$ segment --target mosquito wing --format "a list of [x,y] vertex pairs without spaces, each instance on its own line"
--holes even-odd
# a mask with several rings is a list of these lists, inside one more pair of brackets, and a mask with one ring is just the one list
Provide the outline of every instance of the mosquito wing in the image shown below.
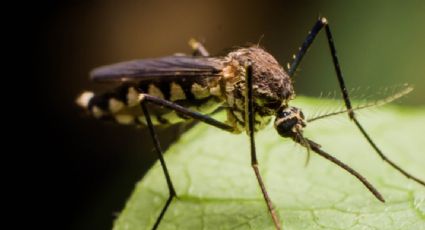
[[175,78],[197,76],[219,76],[223,67],[219,58],[183,56],[173,55],[175,56],[168,56],[160,58],[146,59],[136,60],[123,62],[96,68],[89,74],[92,80],[101,82],[106,81],[136,81],[149,80],[160,77]]

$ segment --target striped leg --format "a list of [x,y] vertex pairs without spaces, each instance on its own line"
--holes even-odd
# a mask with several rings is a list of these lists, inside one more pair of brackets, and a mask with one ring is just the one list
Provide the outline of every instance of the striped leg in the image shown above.
[[253,95],[253,87],[252,66],[250,62],[246,66],[246,80],[247,84],[246,91],[246,106],[245,121],[249,121],[246,129],[250,139],[251,163],[251,165],[254,171],[261,190],[269,211],[272,217],[276,229],[279,230],[281,229],[281,225],[277,215],[273,207],[273,205],[265,186],[258,167],[258,162],[256,153],[255,142],[255,138],[254,133],[255,135],[254,125],[255,113],[253,103],[254,102]]
[[293,76],[306,52],[316,37],[319,32],[324,28],[326,33],[327,38],[329,47],[337,77],[339,85],[348,114],[349,118],[353,121],[359,130],[376,152],[381,158],[395,169],[408,178],[413,180],[422,185],[425,186],[425,182],[422,180],[410,174],[388,158],[375,143],[358,120],[352,107],[347,88],[346,88],[343,76],[339,62],[337,57],[336,50],[330,27],[326,18],[323,17],[318,19],[298,52],[295,56],[293,62],[289,65],[288,72],[290,76]]

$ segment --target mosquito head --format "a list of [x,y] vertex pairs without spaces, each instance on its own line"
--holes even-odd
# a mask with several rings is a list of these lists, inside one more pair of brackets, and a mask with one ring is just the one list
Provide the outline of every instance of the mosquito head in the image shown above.
[[302,128],[306,126],[303,113],[302,112],[299,108],[293,107],[282,107],[277,111],[276,115],[276,119],[274,125],[279,134],[283,137],[287,137],[296,138],[301,135],[302,129]]

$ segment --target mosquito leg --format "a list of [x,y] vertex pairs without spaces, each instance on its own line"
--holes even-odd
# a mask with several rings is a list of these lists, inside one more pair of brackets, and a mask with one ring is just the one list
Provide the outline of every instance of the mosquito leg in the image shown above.
[[287,65],[288,74],[292,77],[298,68],[300,63],[302,59],[305,55],[309,48],[320,31],[326,24],[327,26],[327,22],[326,18],[319,18],[310,31],[307,37],[299,49],[299,51],[293,56],[293,60],[292,63]]
[[189,41],[189,44],[193,51],[193,56],[201,56],[206,57],[210,56],[208,51],[207,50],[203,45],[202,43],[197,40],[193,38],[192,37]]
[[163,157],[163,152],[160,145],[159,140],[154,128],[147,108],[145,103],[151,103],[155,104],[159,106],[163,106],[170,109],[192,118],[206,123],[213,126],[229,132],[233,132],[233,127],[216,120],[206,115],[197,112],[191,111],[184,107],[172,102],[159,98],[146,94],[140,94],[139,98],[143,113],[146,119],[149,130],[163,170],[167,183],[169,190],[169,197],[166,202],[152,229],[156,230],[164,216],[171,203],[173,198],[177,196],[168,171],[165,161]]
[[163,157],[163,152],[161,148],[159,140],[154,128],[147,108],[144,102],[142,102],[141,105],[144,114],[146,119],[149,130],[150,133],[159,159],[164,173],[169,191],[169,196],[164,207],[163,208],[154,225],[152,229],[154,230],[158,227],[172,200],[176,195],[175,189],[171,180],[165,161]]
[[234,128],[233,127],[215,119],[211,117],[198,112],[192,111],[184,107],[172,102],[147,94],[140,94],[138,99],[142,102],[148,102],[156,105],[165,107],[169,109],[177,112],[194,119],[200,121],[229,132],[233,132]]
[[425,186],[425,182],[422,180],[410,174],[403,169],[394,162],[389,159],[380,149],[371,138],[363,127],[357,119],[351,104],[347,88],[346,88],[343,76],[340,65],[338,60],[335,46],[330,27],[326,18],[323,17],[318,19],[304,42],[300,48],[299,52],[295,56],[293,61],[288,70],[289,75],[292,76],[295,72],[300,63],[300,62],[315,38],[322,28],[325,28],[325,30],[332,58],[338,81],[339,85],[348,114],[349,118],[353,121],[363,135],[376,152],[381,158],[395,169],[408,178],[413,180],[422,185]]
[[387,157],[385,155],[370,137],[363,127],[359,122],[355,116],[354,111],[350,110],[349,115],[359,129],[360,131],[367,140],[369,143],[375,150],[380,157],[386,162],[401,173],[408,178],[413,180],[422,185],[425,186],[425,182],[422,180],[418,178],[407,172],[394,162]]
[[277,215],[273,207],[273,204],[269,196],[260,173],[258,166],[258,162],[256,153],[255,142],[255,135],[254,137],[255,132],[254,123],[255,115],[253,103],[253,87],[252,66],[249,62],[246,67],[246,80],[247,84],[246,91],[246,108],[245,121],[248,121],[247,132],[249,136],[250,140],[251,164],[254,171],[261,190],[269,211],[272,217],[274,223],[277,230],[281,230],[281,225]]
[[[349,117],[355,124],[358,128],[362,134],[380,157],[394,168],[404,175],[408,178],[413,180],[425,186],[425,182],[410,174],[404,170],[399,166],[388,158],[385,155],[375,143],[371,138],[355,116],[348,93],[348,91],[345,85],[343,76],[340,65],[338,60],[334,43],[329,25],[326,22],[325,28],[329,46],[333,61],[340,89],[342,93],[346,108],[347,108]],[[323,19],[325,22],[327,20]]]

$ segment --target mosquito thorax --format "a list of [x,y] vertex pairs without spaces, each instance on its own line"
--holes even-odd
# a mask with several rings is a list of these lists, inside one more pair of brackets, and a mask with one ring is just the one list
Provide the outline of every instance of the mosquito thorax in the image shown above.
[[261,129],[265,126],[280,107],[287,105],[289,101],[294,97],[294,92],[291,79],[274,57],[263,49],[257,46],[253,46],[246,48],[241,48],[229,53],[224,59],[223,77],[224,81],[224,96],[229,108],[230,121],[234,121],[234,127],[239,131],[243,130],[245,119],[246,67],[248,63],[252,66],[253,75],[253,84],[254,106],[256,113],[256,129]]
[[298,108],[294,107],[285,107],[287,108],[282,108],[277,111],[274,125],[280,136],[285,137],[289,137],[293,138],[295,137],[302,132],[302,130],[306,125],[302,111]]

